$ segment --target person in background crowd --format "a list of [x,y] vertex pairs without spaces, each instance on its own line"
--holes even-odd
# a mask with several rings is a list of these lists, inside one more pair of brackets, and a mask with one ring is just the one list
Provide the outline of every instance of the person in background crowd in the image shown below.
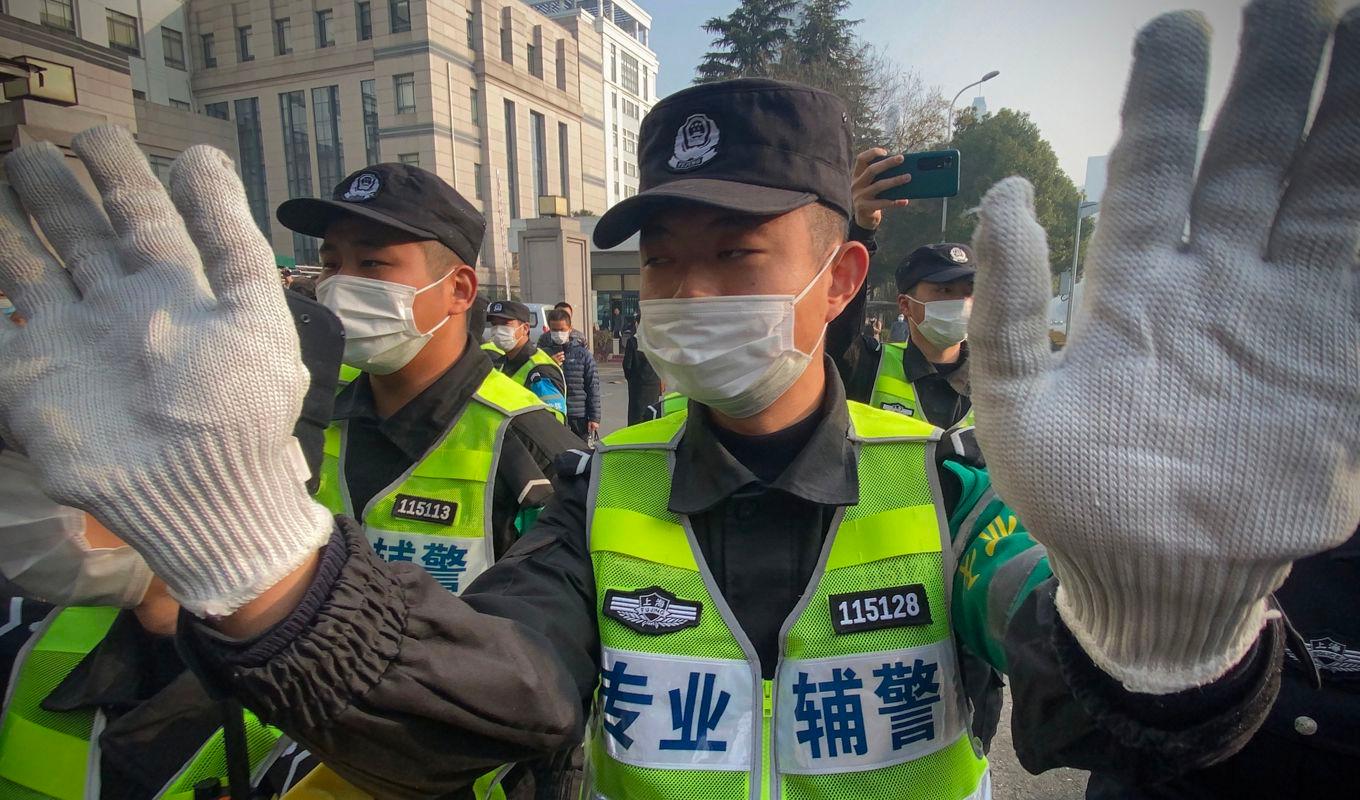
[[648,361],[646,354],[639,349],[638,339],[635,332],[642,315],[636,314],[631,323],[635,334],[628,336],[625,344],[622,365],[628,389],[627,425],[633,425],[651,418],[649,407],[660,400],[662,393],[661,379]]
[[[561,348],[555,348],[551,331],[546,331],[538,337],[537,346],[542,350],[549,353],[559,365],[563,363],[563,352]],[[590,349],[592,345],[584,333],[576,329],[573,322],[570,332],[570,339]],[[567,301],[561,301],[555,304],[554,309],[565,311],[570,322],[574,319],[573,307]]]
[[571,319],[567,311],[558,309],[548,312],[547,318],[552,342],[546,351],[562,355],[561,363],[567,386],[567,423],[572,432],[589,443],[598,432],[601,419],[602,407],[597,366],[590,348],[572,338]]
[[481,347],[491,358],[494,366],[513,380],[525,386],[543,401],[565,424],[566,416],[566,384],[561,365],[529,341],[529,308],[523,304],[513,301],[496,301],[488,304],[487,319],[491,326],[490,341]]

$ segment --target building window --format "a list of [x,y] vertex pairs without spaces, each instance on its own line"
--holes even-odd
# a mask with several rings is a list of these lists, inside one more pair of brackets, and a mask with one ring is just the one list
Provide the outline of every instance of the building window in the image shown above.
[[252,45],[252,26],[242,26],[237,29],[237,37],[238,59],[241,62],[248,62],[254,60]]
[[627,130],[623,130],[623,151],[626,153],[631,153],[635,154],[637,151],[637,133]]
[[413,72],[394,75],[394,85],[396,108],[395,113],[399,114],[416,113],[416,102]]
[[185,101],[169,98],[169,105],[173,108],[187,112],[192,111],[191,104]]
[[390,33],[409,32],[412,28],[411,21],[410,0],[389,0],[389,11]]
[[259,229],[267,235],[270,227],[264,154],[260,121],[258,98],[251,97],[234,101],[241,176],[253,217]]
[[333,19],[333,9],[330,9],[316,11],[316,23],[317,45],[318,49],[327,48],[335,45],[335,41],[333,27],[332,23]]
[[610,80],[614,83],[618,83],[618,59],[617,46],[611,43],[610,48]]
[[107,10],[107,20],[109,43],[110,48],[132,56],[140,56],[139,35],[139,27],[137,18],[112,10]]
[[476,50],[477,30],[476,16],[474,12],[468,11],[466,15],[466,41],[467,47],[471,50]]
[[567,86],[567,64],[565,39],[558,39],[556,43],[555,61],[556,83],[558,89],[565,91]]
[[520,217],[516,117],[516,111],[514,103],[508,99],[504,102],[508,186],[510,217],[515,219]]
[[144,91],[133,89],[132,94],[134,100],[146,101],[146,94]]
[[173,163],[173,159],[165,156],[150,154],[148,159],[152,172],[164,185],[168,186],[170,169]]
[[290,18],[283,18],[274,20],[276,54],[280,56],[290,55],[292,52],[290,37],[291,31],[291,22]]
[[625,52],[622,57],[622,83],[625,89],[635,95],[640,95],[639,78],[639,63],[635,58]]
[[341,133],[339,86],[312,88],[313,117],[315,130],[319,187],[324,191],[339,184],[345,174]]
[[379,119],[378,108],[374,79],[361,80],[361,94],[365,144],[365,157],[368,166],[380,163],[379,134]]
[[478,89],[474,87],[469,89],[470,110],[471,108],[470,119],[473,124],[480,126],[481,121],[480,106],[480,94]]
[[205,68],[213,68],[217,66],[217,61],[215,53],[215,42],[213,34],[203,34],[201,37],[201,51],[203,64]]
[[618,108],[618,97],[617,92],[611,91],[611,104],[614,111],[617,112]]
[[623,101],[623,112],[624,116],[635,120],[640,118],[640,107],[635,103],[625,98]]
[[181,32],[162,27],[163,57],[165,66],[182,70],[186,68],[183,36]]
[[483,173],[482,164],[478,163],[474,163],[474,194],[477,199],[484,199],[485,195],[483,183]]
[[43,26],[68,33],[75,34],[75,21],[73,7],[74,0],[42,0],[40,14],[40,21]]
[[209,117],[224,120],[230,120],[228,102],[216,102],[214,103],[206,103],[203,107],[203,113]]
[[419,153],[404,153],[398,155],[398,160],[401,164],[419,167],[420,165],[420,160]]
[[511,28],[503,24],[500,31],[501,55],[502,60],[506,63],[513,64],[513,40]]
[[311,161],[305,91],[299,90],[279,94],[280,112],[285,161],[288,198],[312,196]]
[[570,171],[569,148],[569,126],[565,123],[558,123],[558,135],[560,194],[566,199],[569,210],[571,205],[570,198]]
[[372,10],[370,0],[365,1],[356,3],[356,13],[358,36],[358,41],[367,41],[373,39],[372,26]]
[[646,101],[650,101],[650,76],[649,69],[644,65],[641,69],[641,80],[642,98]]
[[637,169],[636,164],[632,161],[624,161],[624,175],[630,177],[637,177]]
[[535,44],[531,43],[527,45],[527,68],[531,75],[541,79],[543,75],[542,64],[540,58],[540,50]]
[[544,115],[536,112],[530,112],[531,124],[531,152],[533,160],[532,164],[537,197],[549,195],[547,164],[546,123]]

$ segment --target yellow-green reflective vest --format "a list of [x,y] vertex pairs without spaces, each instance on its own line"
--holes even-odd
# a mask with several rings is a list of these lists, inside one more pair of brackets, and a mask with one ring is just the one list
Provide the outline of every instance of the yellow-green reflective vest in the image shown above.
[[588,531],[596,585],[602,671],[588,737],[590,797],[605,800],[825,800],[884,798],[903,800],[974,800],[991,796],[987,762],[971,734],[950,624],[948,527],[942,515],[931,451],[942,432],[921,422],[851,402],[851,440],[857,450],[861,502],[837,514],[803,600],[784,623],[775,680],[765,682],[754,650],[712,579],[686,518],[667,511],[673,456],[687,417],[686,411],[625,429],[606,438],[595,460]]
[[[103,713],[94,709],[53,713],[41,707],[42,702],[106,636],[119,611],[108,607],[70,607],[56,610],[45,619],[13,667],[10,689],[0,726],[0,798],[7,800],[98,800],[100,793],[100,751],[97,740],[104,727]],[[226,789],[227,767],[223,733],[219,728],[155,797],[159,800],[193,800],[195,784],[216,777]],[[253,771],[270,753],[281,733],[245,711],[244,720],[250,764]]]
[[340,368],[339,376],[337,384],[337,391],[342,390],[362,374],[361,370],[348,365],[342,364]]
[[500,372],[491,371],[445,434],[409,469],[371,499],[361,513],[355,513],[344,476],[347,459],[347,421],[334,422],[325,432],[324,455],[316,499],[335,513],[359,518],[376,553],[387,562],[412,562],[424,566],[440,584],[456,594],[491,565],[494,557],[491,515],[495,469],[505,431],[513,417],[544,407],[535,395]]
[[649,408],[659,408],[659,413],[661,417],[669,416],[687,409],[688,403],[688,398],[678,392],[669,392],[663,396],[659,404],[655,404]]
[[[920,403],[913,385],[906,377],[903,364],[907,343],[891,343],[882,345],[882,351],[869,405],[874,408],[891,411],[923,421],[927,421],[924,410]],[[974,415],[971,406],[965,416],[952,427],[970,427],[974,425]]]
[[[514,373],[509,375],[512,381],[527,388],[527,382],[531,371],[536,367],[542,366],[551,367],[556,373],[563,387],[565,384],[565,378],[560,365],[550,356],[538,348],[533,353]],[[481,345],[481,349],[488,352],[493,358],[504,356],[504,352],[493,343],[488,342]],[[565,414],[560,411],[544,404],[559,421],[565,423]],[[565,401],[565,390],[562,397]]]

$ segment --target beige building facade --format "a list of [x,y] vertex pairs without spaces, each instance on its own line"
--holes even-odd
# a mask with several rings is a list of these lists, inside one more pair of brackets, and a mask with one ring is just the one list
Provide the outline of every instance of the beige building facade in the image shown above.
[[602,211],[606,204],[606,176],[600,34],[585,20],[547,18],[518,0],[190,0],[186,5],[195,103],[205,114],[230,120],[237,132],[241,171],[257,219],[280,254],[295,255],[300,264],[315,263],[317,241],[287,232],[274,218],[273,209],[292,196],[327,196],[342,176],[377,161],[413,163],[438,174],[483,211],[489,222],[479,270],[484,283],[503,288],[516,285],[508,238],[511,219],[537,216],[539,195],[566,196],[570,210]]
[[[101,124],[119,124],[133,132],[155,172],[164,180],[175,157],[190,145],[202,143],[220,147],[235,159],[237,155],[235,131],[229,124],[191,111],[188,66],[175,46],[183,41],[183,23],[178,3],[124,0],[109,6],[89,2],[48,0],[9,0],[0,16],[0,63],[4,65],[5,91],[0,100],[0,155],[30,142],[49,141],[68,151],[71,138],[84,129]],[[72,155],[72,165],[83,175]]]

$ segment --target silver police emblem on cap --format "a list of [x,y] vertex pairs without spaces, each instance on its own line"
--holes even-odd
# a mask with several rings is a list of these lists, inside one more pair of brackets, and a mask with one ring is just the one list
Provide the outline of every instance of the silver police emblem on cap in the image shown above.
[[705,114],[691,114],[678,129],[675,138],[673,155],[668,162],[670,169],[678,171],[687,171],[701,166],[709,161],[716,155],[720,137],[720,132],[715,122]]
[[503,311],[503,306],[501,302],[495,302],[489,309],[491,313],[497,313]]
[[949,251],[949,256],[954,262],[962,264],[968,262],[968,257],[965,251],[959,247],[954,247]]
[[381,182],[376,174],[366,172],[356,176],[342,196],[345,201],[366,201],[372,199],[378,192],[381,186]]

